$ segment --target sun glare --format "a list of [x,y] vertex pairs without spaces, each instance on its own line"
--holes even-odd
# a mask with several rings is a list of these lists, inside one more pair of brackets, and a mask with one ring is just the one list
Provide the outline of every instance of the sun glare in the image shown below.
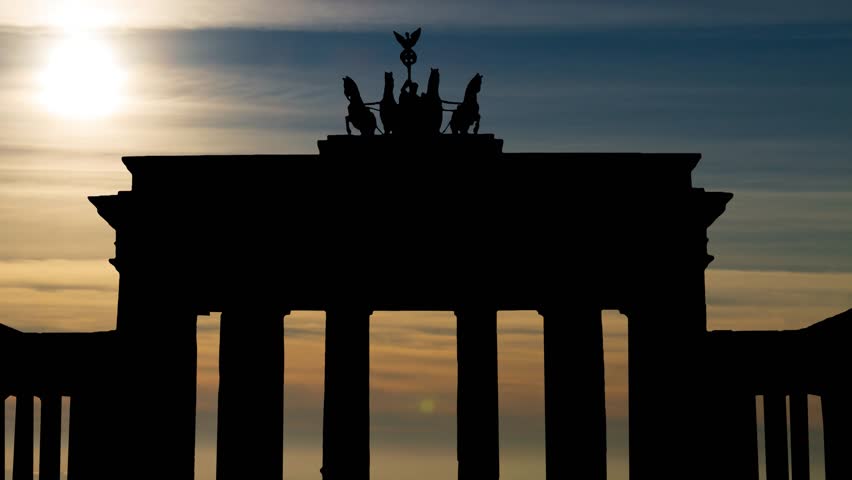
[[52,113],[74,118],[93,118],[106,116],[115,111],[120,105],[122,98],[121,92],[124,79],[124,74],[115,59],[112,51],[104,41],[92,35],[70,34],[58,43],[49,56],[47,64],[39,77],[40,89],[39,102]]

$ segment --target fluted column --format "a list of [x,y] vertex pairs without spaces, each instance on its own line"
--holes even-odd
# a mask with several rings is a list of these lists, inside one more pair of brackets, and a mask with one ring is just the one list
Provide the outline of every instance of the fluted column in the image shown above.
[[361,308],[334,307],[326,311],[324,397],[323,412],[323,456],[321,472],[324,480],[370,480],[370,470],[369,341],[369,323],[371,311]]
[[39,480],[59,480],[60,476],[61,419],[62,401],[61,395],[43,395],[41,399],[41,420],[39,466]]
[[825,454],[826,480],[844,480],[852,478],[852,434],[852,412],[849,407],[852,403],[852,396],[845,392],[837,390],[830,390],[822,394],[822,408],[824,428]]
[[540,311],[544,318],[545,417],[546,427],[546,473],[548,480],[558,480],[570,478],[581,471],[583,478],[594,480],[606,480],[606,421],[603,340],[601,311],[595,304],[572,308],[568,305],[556,308],[548,308]]
[[766,454],[766,464],[767,480],[788,480],[789,474],[787,448],[787,429],[786,398],[784,394],[772,393],[764,395],[765,450]]
[[731,427],[730,434],[718,439],[728,445],[731,471],[726,473],[725,478],[732,479],[755,480],[759,479],[759,469],[756,404],[756,398],[753,394],[739,393],[732,395],[726,404],[730,409],[726,412],[729,416],[727,420],[721,420]]
[[104,384],[92,390],[90,385],[85,388],[86,392],[72,393],[70,400],[69,420],[68,469],[68,480],[114,480],[116,476],[115,472],[120,471],[123,480],[145,480],[150,477],[142,476],[137,469],[129,468],[122,460],[129,455],[139,455],[151,464],[157,460],[156,456],[161,447],[148,445],[146,452],[136,452],[128,441],[131,435],[116,435],[117,427],[115,423],[132,416],[127,403],[117,400],[123,398],[116,395],[116,390],[106,387],[115,385],[107,382],[100,382]]
[[457,439],[458,480],[497,480],[499,476],[499,429],[497,339],[496,310],[485,308],[464,308],[456,311],[457,323],[457,360],[458,364]]
[[18,395],[16,398],[16,411],[15,420],[13,470],[12,473],[13,480],[33,480],[33,464],[34,458],[33,454],[34,404],[34,397],[31,395]]
[[707,399],[700,385],[702,340],[706,334],[700,312],[690,317],[691,308],[676,305],[668,306],[662,304],[653,309],[645,307],[628,312],[628,349],[630,478],[668,480],[687,478],[707,478],[708,469],[704,467],[708,451],[704,430]]
[[98,425],[96,412],[91,397],[84,394],[75,394],[70,397],[69,420],[68,471],[68,480],[88,480],[94,478],[104,478],[99,469],[98,459],[104,457],[96,448],[95,430]]
[[[156,216],[162,213],[158,210],[149,223],[127,222],[127,229],[117,233],[117,253],[115,264],[120,271],[114,358],[121,361],[103,362],[103,367],[111,374],[109,382],[96,382],[85,389],[86,428],[91,432],[86,438],[89,459],[83,458],[83,468],[93,468],[96,477],[82,476],[76,480],[120,477],[124,480],[145,480],[162,476],[165,471],[172,480],[193,480],[195,476],[197,377],[197,324],[196,285],[192,278],[191,269],[177,255],[196,246],[180,243],[173,244],[168,231]],[[90,458],[95,458],[98,466],[92,466]]]
[[0,480],[6,480],[6,395],[0,395],[0,398],[3,402],[3,410],[0,414],[0,432],[4,432],[0,436],[0,452],[3,452],[3,458],[2,465],[0,465]]
[[221,316],[220,351],[220,375],[217,436],[217,480],[238,480],[242,479],[279,480],[283,477],[283,405],[284,371],[283,312],[274,309],[249,308],[224,311]]
[[6,398],[7,398],[5,394],[0,394],[0,400],[2,400],[3,405],[2,412],[0,412],[0,433],[0,451],[2,451],[4,455],[3,458],[2,466],[0,466],[0,480],[5,480],[5,453],[6,449],[5,434],[5,402]]
[[792,475],[792,480],[810,480],[809,452],[808,411],[808,398],[806,393],[800,392],[790,394],[790,435]]

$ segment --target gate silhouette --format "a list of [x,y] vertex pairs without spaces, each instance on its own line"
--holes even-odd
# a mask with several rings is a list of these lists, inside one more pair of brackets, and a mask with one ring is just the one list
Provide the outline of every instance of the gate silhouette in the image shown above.
[[100,214],[116,231],[116,256],[110,260],[120,274],[116,330],[84,334],[35,334],[0,328],[4,369],[0,392],[17,397],[14,479],[32,478],[31,424],[33,395],[42,398],[41,480],[59,478],[59,396],[71,397],[69,475],[72,480],[163,477],[187,480],[194,478],[197,315],[222,312],[217,467],[217,479],[281,478],[283,466],[283,320],[290,310],[326,311],[325,380],[322,472],[324,480],[369,479],[369,320],[375,310],[446,310],[456,314],[458,351],[458,464],[460,480],[499,478],[496,319],[498,310],[538,310],[544,317],[547,478],[607,478],[601,309],[617,309],[628,317],[630,478],[757,478],[755,395],[766,394],[768,479],[787,478],[785,395],[791,395],[793,478],[807,478],[807,413],[804,394],[823,396],[828,479],[850,478],[847,400],[840,373],[848,364],[841,343],[851,312],[796,332],[707,332],[704,272],[709,263],[707,230],[733,195],[694,187],[690,176],[700,154],[586,153],[503,153],[502,141],[490,135],[451,135],[419,138],[332,136],[320,142],[317,155],[126,157],[122,159],[133,177],[132,191],[90,198]]

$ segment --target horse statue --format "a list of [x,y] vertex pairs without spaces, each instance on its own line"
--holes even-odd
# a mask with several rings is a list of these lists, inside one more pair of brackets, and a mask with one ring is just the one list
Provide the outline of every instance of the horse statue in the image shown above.
[[421,100],[423,117],[421,121],[422,133],[433,134],[439,134],[443,123],[443,104],[439,92],[440,75],[438,69],[432,68],[430,74],[426,91],[422,96]]
[[379,105],[379,109],[380,117],[384,130],[383,134],[391,134],[397,130],[399,118],[399,106],[394,97],[394,81],[392,72],[385,72],[385,79],[383,95],[382,99],[378,102],[372,102],[364,105]]
[[362,135],[371,136],[375,133],[377,126],[375,115],[370,111],[361,98],[359,90],[355,82],[349,76],[343,77],[344,87],[344,94],[349,102],[348,109],[348,115],[345,117],[347,134],[352,135],[350,124],[360,131]]
[[480,117],[477,96],[481,89],[482,76],[478,72],[471,80],[466,88],[464,98],[461,103],[453,102],[443,102],[457,104],[458,106],[453,112],[448,126],[451,130],[453,134],[467,134],[469,129],[473,124],[473,134],[477,134],[480,126]]

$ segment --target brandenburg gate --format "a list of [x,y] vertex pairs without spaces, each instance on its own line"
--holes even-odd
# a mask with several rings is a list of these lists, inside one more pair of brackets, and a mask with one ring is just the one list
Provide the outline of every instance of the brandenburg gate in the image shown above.
[[[795,332],[707,332],[704,271],[713,259],[707,252],[707,228],[722,214],[732,194],[696,188],[691,179],[699,154],[607,153],[507,153],[494,135],[465,133],[479,116],[454,115],[453,135],[370,134],[376,127],[356,102],[357,87],[344,81],[350,103],[348,120],[365,135],[328,136],[313,155],[126,157],[122,160],[132,175],[132,190],[90,198],[100,215],[116,230],[115,257],[110,260],[120,274],[116,330],[89,334],[39,334],[0,330],[4,369],[0,392],[18,397],[14,480],[32,479],[32,397],[42,398],[41,480],[58,479],[58,397],[71,396],[69,479],[194,479],[198,315],[221,312],[220,381],[218,412],[217,480],[283,478],[284,321],[291,310],[313,310],[326,312],[322,479],[368,480],[370,476],[369,331],[372,311],[449,310],[456,316],[458,379],[457,430],[458,479],[499,479],[497,313],[502,310],[536,310],[544,323],[546,462],[547,479],[606,479],[606,421],[601,311],[614,308],[628,317],[630,474],[632,479],[757,478],[755,395],[767,395],[767,463],[776,466],[768,480],[782,479],[779,438],[786,437],[785,395],[795,400],[794,471],[802,472],[801,395],[818,394],[832,406],[825,411],[828,480],[850,479],[847,405],[840,373],[849,362],[835,339],[852,323],[849,312],[822,326]],[[481,75],[464,96],[478,92]]]

